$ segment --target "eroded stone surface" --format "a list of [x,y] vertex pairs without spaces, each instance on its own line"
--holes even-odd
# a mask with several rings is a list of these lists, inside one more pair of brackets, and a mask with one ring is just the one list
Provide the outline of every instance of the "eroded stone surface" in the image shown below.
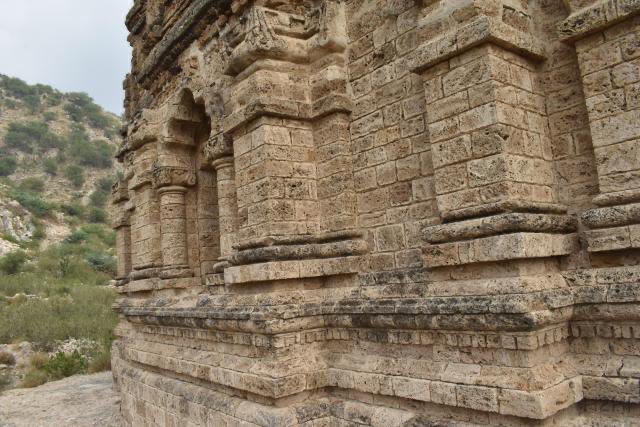
[[132,72],[126,79],[127,138],[118,155],[126,171],[114,190],[121,299],[115,304],[122,317],[112,359],[126,421],[130,425],[386,426],[457,425],[625,425],[638,416],[640,341],[640,227],[639,72],[640,4],[636,0],[486,1],[447,0],[191,1],[137,0],[127,19],[134,51]]

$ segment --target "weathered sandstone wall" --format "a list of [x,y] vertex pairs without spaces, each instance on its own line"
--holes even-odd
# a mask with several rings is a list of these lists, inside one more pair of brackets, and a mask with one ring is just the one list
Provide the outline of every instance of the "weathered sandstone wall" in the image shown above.
[[632,426],[640,417],[640,0],[137,0],[127,19],[133,51],[132,72],[125,81],[128,125],[119,155],[126,172],[114,189],[121,300],[115,305],[121,317],[114,346],[113,371],[122,395],[122,414],[130,425],[193,426],[439,426],[443,425]]

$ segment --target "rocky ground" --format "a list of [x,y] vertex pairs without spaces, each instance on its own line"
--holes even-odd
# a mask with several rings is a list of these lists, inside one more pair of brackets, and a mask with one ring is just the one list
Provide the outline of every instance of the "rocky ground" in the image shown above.
[[0,395],[0,427],[37,427],[41,426],[54,427],[72,426],[79,427],[99,426],[104,427],[118,427],[122,426],[118,416],[119,398],[113,389],[112,377],[110,372],[91,375],[70,377],[60,381],[51,382],[39,387],[31,389],[18,389],[5,392]]

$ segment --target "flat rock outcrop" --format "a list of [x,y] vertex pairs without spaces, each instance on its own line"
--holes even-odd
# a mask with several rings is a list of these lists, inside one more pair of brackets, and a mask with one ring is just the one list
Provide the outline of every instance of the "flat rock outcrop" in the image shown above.
[[85,427],[89,426],[102,427],[119,427],[123,425],[119,416],[119,406],[120,398],[113,388],[113,380],[110,372],[89,375],[69,377],[63,380],[48,383],[39,387],[31,389],[18,389],[5,392],[0,395],[0,427],[42,427],[46,426],[57,427]]

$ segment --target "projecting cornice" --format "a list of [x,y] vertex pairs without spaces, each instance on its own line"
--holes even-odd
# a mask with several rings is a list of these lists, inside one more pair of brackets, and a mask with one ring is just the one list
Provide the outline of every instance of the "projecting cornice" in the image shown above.
[[187,46],[200,35],[202,31],[209,23],[213,22],[213,18],[219,15],[220,11],[229,9],[231,1],[225,0],[197,0],[190,4],[186,9],[151,51],[144,62],[140,72],[136,77],[138,82],[143,85],[159,73],[167,69]]

